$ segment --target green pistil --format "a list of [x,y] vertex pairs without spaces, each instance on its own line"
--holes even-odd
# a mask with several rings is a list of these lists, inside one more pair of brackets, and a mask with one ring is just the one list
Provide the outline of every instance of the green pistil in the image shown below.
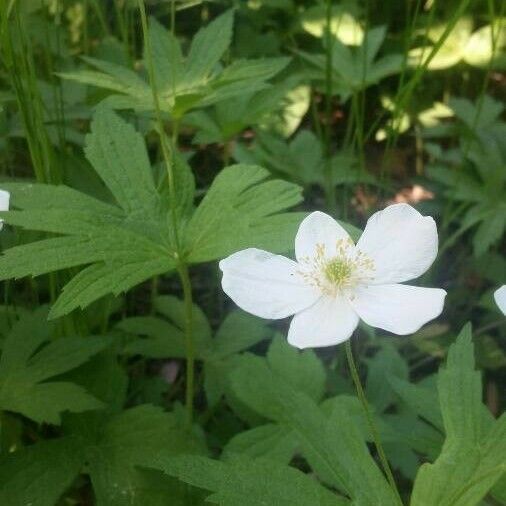
[[324,270],[324,274],[328,281],[337,286],[343,285],[350,277],[352,273],[352,267],[349,261],[338,258],[334,258],[325,265]]

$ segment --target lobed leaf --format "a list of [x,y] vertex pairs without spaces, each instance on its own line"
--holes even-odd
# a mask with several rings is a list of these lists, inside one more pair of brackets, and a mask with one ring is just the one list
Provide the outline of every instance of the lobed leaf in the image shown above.
[[422,465],[415,480],[411,502],[411,506],[419,506],[430,504],[437,506],[472,506],[479,502],[506,470],[506,418],[504,414],[498,421],[493,421],[490,413],[484,411],[481,401],[481,381],[480,374],[474,370],[474,351],[472,343],[471,328],[469,323],[461,332],[456,341],[450,348],[446,366],[438,373],[438,390],[446,437],[442,450],[435,462]]
[[349,504],[347,500],[327,490],[312,479],[297,469],[277,464],[271,461],[264,459],[253,460],[246,457],[237,457],[229,462],[222,462],[201,457],[183,457],[159,461],[158,467],[171,476],[175,476],[187,483],[212,492],[206,501],[224,506],[234,506],[241,504],[248,506],[256,506],[260,504],[285,506],[337,506]]

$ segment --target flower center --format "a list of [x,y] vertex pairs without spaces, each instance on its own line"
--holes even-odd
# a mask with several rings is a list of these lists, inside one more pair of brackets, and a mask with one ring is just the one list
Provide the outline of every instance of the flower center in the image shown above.
[[340,292],[352,290],[359,284],[370,282],[373,278],[374,270],[374,263],[369,257],[356,248],[351,240],[339,239],[331,250],[327,252],[324,244],[317,244],[314,258],[307,257],[301,260],[303,269],[300,273],[308,283],[320,289],[323,294],[334,297]]
[[324,275],[329,282],[339,287],[345,285],[350,278],[352,274],[353,270],[353,263],[349,259],[345,258],[335,257],[329,261],[324,265],[323,270]]

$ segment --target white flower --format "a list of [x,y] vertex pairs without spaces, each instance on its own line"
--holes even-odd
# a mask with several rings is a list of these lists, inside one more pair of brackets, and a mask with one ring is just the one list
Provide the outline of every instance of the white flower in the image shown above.
[[[9,210],[10,193],[6,191],[2,190],[0,190],[0,211],[5,211]],[[5,220],[0,219],[0,230],[2,230],[3,226],[3,221]]]
[[499,289],[494,292],[494,298],[497,305],[504,315],[506,315],[506,285],[502,285]]
[[255,248],[246,249],[233,254],[219,263],[223,273],[222,288],[240,308],[255,315],[269,319],[279,319],[294,315],[288,334],[289,343],[300,348],[335,345],[349,339],[361,319],[369,325],[402,335],[416,332],[421,326],[441,313],[446,292],[441,289],[418,287],[398,284],[418,277],[430,267],[437,255],[438,241],[435,221],[430,217],[424,217],[408,204],[396,204],[374,214],[368,221],[364,232],[355,246],[348,234],[333,218],[321,212],[314,212],[302,221],[295,239],[296,261]]

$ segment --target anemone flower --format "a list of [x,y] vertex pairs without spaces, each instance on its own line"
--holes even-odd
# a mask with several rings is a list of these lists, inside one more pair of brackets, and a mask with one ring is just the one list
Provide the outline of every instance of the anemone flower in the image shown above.
[[243,310],[265,319],[280,319],[293,315],[288,334],[288,342],[299,348],[331,346],[348,340],[361,319],[369,325],[400,335],[413,334],[424,324],[440,315],[443,308],[446,291],[436,288],[425,288],[400,284],[418,277],[426,272],[436,258],[438,247],[437,229],[433,218],[423,216],[408,204],[394,204],[372,215],[356,245],[342,226],[331,217],[321,212],[313,212],[301,222],[295,240],[295,261],[266,251],[250,248],[234,253],[220,262],[223,290]]
[[506,285],[502,285],[501,287],[494,292],[494,298],[497,305],[504,315],[506,315]]
[[[5,211],[9,210],[10,193],[6,191],[2,190],[0,190],[0,211]],[[3,226],[3,220],[0,219],[0,230],[2,230]]]

